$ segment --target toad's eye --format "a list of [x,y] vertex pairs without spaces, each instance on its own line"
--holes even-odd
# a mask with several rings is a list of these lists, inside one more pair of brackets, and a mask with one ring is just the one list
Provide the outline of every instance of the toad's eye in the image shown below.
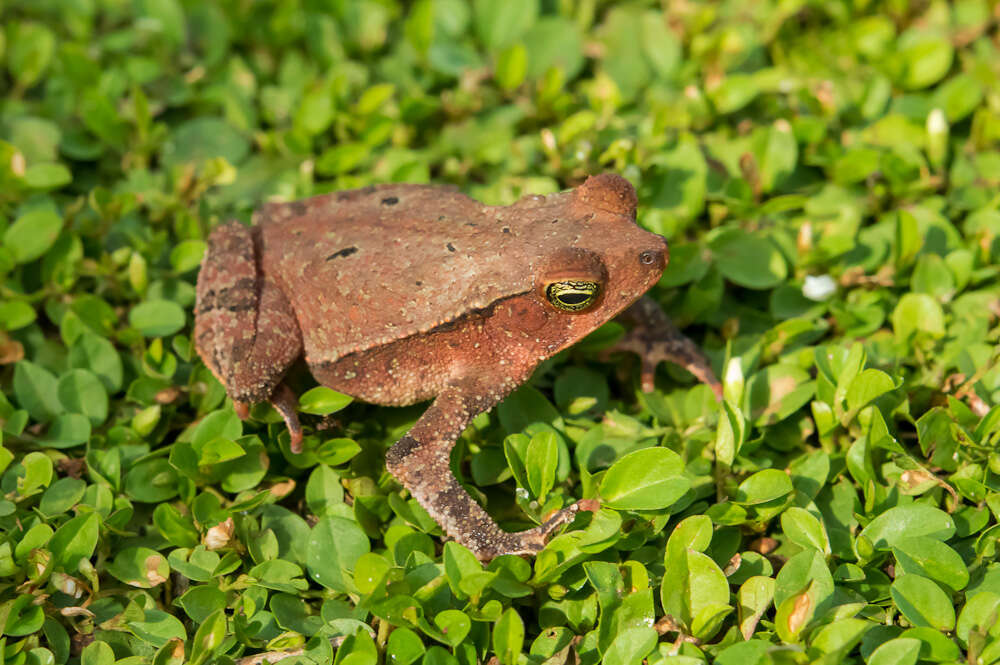
[[564,311],[575,312],[581,311],[587,308],[595,302],[599,294],[601,284],[591,281],[579,281],[575,280],[553,282],[547,286],[545,291],[548,301],[556,308]]

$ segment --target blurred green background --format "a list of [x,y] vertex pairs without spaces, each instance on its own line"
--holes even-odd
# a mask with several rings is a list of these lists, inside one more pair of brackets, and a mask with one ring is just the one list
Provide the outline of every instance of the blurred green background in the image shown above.
[[[0,629],[0,660],[14,664],[234,663],[265,650],[286,663],[469,665],[851,663],[1000,662],[1000,524],[1000,378],[996,349],[1000,303],[1000,5],[995,1],[809,1],[316,0],[199,2],[186,0],[0,0]],[[672,263],[652,294],[707,353],[727,386],[724,404],[675,367],[660,367],[655,393],[639,392],[636,365],[603,361],[600,354],[623,330],[614,323],[545,364],[532,381],[462,435],[452,465],[493,516],[513,530],[581,497],[602,498],[602,512],[579,520],[534,561],[504,557],[485,567],[451,542],[384,471],[383,454],[422,411],[368,407],[298,377],[308,452],[293,457],[277,414],[261,406],[242,424],[190,344],[194,285],[209,230],[262,204],[383,182],[445,182],[491,204],[567,189],[604,170],[623,174],[640,192],[639,222],[671,242]]]

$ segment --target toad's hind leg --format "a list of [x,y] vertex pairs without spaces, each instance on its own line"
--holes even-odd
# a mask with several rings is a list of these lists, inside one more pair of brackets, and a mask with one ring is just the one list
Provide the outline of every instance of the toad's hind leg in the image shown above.
[[475,415],[492,408],[504,395],[486,388],[482,381],[466,379],[456,381],[444,389],[410,431],[389,450],[386,457],[387,468],[428,512],[447,534],[469,549],[481,560],[488,561],[502,554],[534,554],[541,550],[551,535],[560,527],[572,521],[578,510],[596,510],[596,501],[582,501],[559,511],[540,526],[526,531],[513,533],[503,531],[458,483],[450,468],[450,452],[457,438]]
[[301,335],[294,312],[282,291],[259,272],[254,230],[236,222],[230,222],[217,228],[210,236],[208,250],[198,279],[195,324],[196,348],[208,367],[224,386],[241,417],[246,418],[250,402],[270,401],[284,417],[292,436],[293,450],[297,450],[301,432],[294,408],[294,396],[280,381],[290,366],[302,353]]

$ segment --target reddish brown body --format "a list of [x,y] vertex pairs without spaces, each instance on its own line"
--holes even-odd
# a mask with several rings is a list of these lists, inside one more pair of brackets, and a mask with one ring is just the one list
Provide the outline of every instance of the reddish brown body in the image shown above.
[[[552,531],[572,518],[579,506],[570,506],[538,528],[522,533],[504,533],[462,489],[448,469],[450,448],[473,416],[492,407],[529,376],[539,362],[578,340],[631,305],[660,278],[668,257],[665,241],[635,225],[636,194],[629,183],[616,175],[592,177],[579,189],[546,197],[528,197],[509,207],[488,207],[450,189],[417,185],[389,185],[264,206],[251,229],[232,222],[213,231],[198,284],[196,347],[244,416],[249,402],[270,400],[286,418],[296,451],[301,439],[293,394],[280,382],[289,365],[302,355],[319,383],[377,404],[402,405],[435,398],[425,415],[387,454],[388,468],[450,535],[486,560],[502,553],[538,552]],[[636,326],[623,344],[644,355],[644,386],[651,386],[652,368],[661,359],[676,359],[718,389],[707,362],[649,300],[628,311]]]

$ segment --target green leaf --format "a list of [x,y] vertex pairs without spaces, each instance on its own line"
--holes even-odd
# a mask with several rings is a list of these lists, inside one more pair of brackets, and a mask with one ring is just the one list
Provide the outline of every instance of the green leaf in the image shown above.
[[892,378],[886,373],[876,369],[866,369],[852,380],[846,394],[847,405],[851,412],[855,414],[867,405],[882,395],[895,389],[896,385]]
[[41,629],[45,619],[45,615],[42,607],[33,603],[34,597],[29,594],[21,594],[18,598],[7,602],[0,610],[0,616],[6,614],[6,621],[2,633],[13,637],[17,637],[29,635]]
[[499,3],[488,0],[475,0],[473,5],[476,31],[479,38],[488,50],[495,52],[516,41],[537,19],[539,9],[537,0],[514,0]]
[[306,562],[312,579],[324,586],[335,591],[344,592],[352,591],[353,586],[351,575],[355,563],[361,555],[370,550],[370,542],[356,522],[339,516],[329,516],[321,519],[311,530],[306,552]]
[[916,665],[921,649],[921,643],[918,639],[901,637],[886,641],[871,653],[867,661],[869,665]]
[[904,89],[915,90],[924,88],[940,80],[951,67],[954,55],[953,45],[946,37],[920,33],[914,30],[902,36],[895,57],[895,63],[900,73],[897,77],[897,81]]
[[38,81],[51,63],[56,47],[56,38],[52,30],[40,23],[25,21],[23,22],[10,22],[8,33],[10,43],[7,55],[7,67],[20,89],[27,89]]
[[223,645],[227,630],[227,621],[224,609],[219,609],[207,617],[197,630],[191,644],[191,655],[190,660],[195,663],[201,663]]
[[326,465],[321,464],[316,467],[310,475],[306,488],[306,501],[311,511],[318,516],[333,515],[339,506],[343,505],[344,492],[340,476]]
[[104,338],[88,332],[83,332],[73,343],[70,349],[69,360],[71,367],[76,368],[88,369],[99,377],[109,393],[114,394],[121,388],[123,380],[123,368],[121,359],[111,342]]
[[129,323],[143,335],[147,337],[163,337],[171,335],[179,331],[185,324],[185,313],[182,307],[175,302],[164,300],[152,300],[141,303],[130,310],[129,315]]
[[170,570],[167,560],[160,553],[144,547],[121,549],[107,568],[109,573],[123,583],[140,588],[151,588],[166,582],[169,576]]
[[63,223],[62,219],[51,207],[36,207],[18,217],[4,232],[2,244],[9,249],[15,262],[23,264],[37,259],[46,253],[55,242],[61,230]]
[[69,448],[86,443],[91,437],[91,422],[85,415],[71,413],[57,416],[52,422],[41,439],[45,446],[55,448]]
[[463,642],[471,629],[471,621],[467,615],[459,610],[449,609],[438,613],[434,618],[434,625],[439,630],[444,642],[454,648]]
[[81,559],[89,559],[96,547],[100,531],[100,517],[95,513],[88,513],[79,515],[71,519],[57,529],[49,542],[49,549],[52,553],[57,566],[61,567],[71,574],[76,572]]
[[830,545],[823,525],[814,515],[801,508],[793,506],[787,509],[781,516],[781,528],[791,541],[805,548],[812,548],[826,555],[830,555]]
[[525,458],[525,465],[529,488],[540,503],[544,501],[555,482],[555,477],[559,459],[558,436],[553,430],[539,432],[532,436],[527,447]]
[[171,504],[161,503],[154,509],[152,518],[154,524],[164,538],[174,546],[191,548],[199,544],[200,536],[190,516],[182,515],[178,509]]
[[759,95],[760,90],[753,76],[738,73],[727,75],[717,86],[709,90],[709,98],[719,113],[726,114],[740,110],[753,101]]
[[684,468],[683,460],[671,450],[659,446],[635,451],[624,456],[608,469],[601,482],[599,491],[605,505],[621,510],[655,510],[669,507],[688,491],[691,482],[682,475]]
[[58,382],[55,376],[46,369],[27,360],[22,360],[15,365],[13,381],[14,395],[18,402],[31,416],[35,421],[46,422],[51,420],[63,410],[58,398]]
[[497,622],[493,630],[493,650],[502,665],[515,665],[521,653],[525,636],[525,627],[522,619],[514,608],[508,608]]
[[743,583],[737,594],[738,606],[738,617],[740,631],[745,640],[749,640],[754,633],[760,619],[772,603],[774,595],[775,582],[773,578],[761,576],[753,576]]
[[926,536],[943,542],[951,538],[955,531],[954,520],[945,512],[924,504],[909,504],[911,505],[893,507],[879,515],[862,530],[860,535],[867,539],[876,549],[887,550],[903,538],[919,536]]
[[940,587],[931,580],[916,574],[908,573],[899,576],[894,580],[890,588],[891,598],[901,613],[913,626],[924,626],[943,631],[951,631],[956,623],[955,610],[950,598]]
[[661,587],[661,601],[665,612],[683,623],[700,639],[709,640],[721,627],[725,614],[733,609],[729,606],[729,587],[725,576],[714,561],[706,555],[692,550],[685,550],[669,558],[670,575],[664,577]]
[[61,403],[67,411],[84,415],[89,419],[92,425],[97,426],[103,423],[108,417],[108,396],[102,383],[96,375],[86,369],[75,369],[63,374],[59,379],[57,391]]
[[736,228],[730,228],[713,235],[709,243],[716,265],[724,277],[738,285],[753,289],[768,289],[779,285],[787,276],[787,265],[784,258],[775,245],[765,238],[758,235],[750,234]]
[[651,626],[636,626],[627,628],[618,633],[605,654],[602,662],[608,665],[628,665],[632,663],[639,663],[655,648],[659,635]]
[[791,493],[794,489],[789,475],[779,469],[766,469],[752,475],[740,484],[736,495],[735,500],[741,503],[751,505],[765,503],[785,496]]
[[28,303],[18,300],[10,300],[12,301],[0,302],[0,325],[4,329],[10,331],[19,329],[31,324],[36,318],[36,312]]
[[200,163],[212,158],[222,157],[230,164],[237,165],[243,161],[250,149],[250,144],[244,136],[223,119],[203,116],[186,121],[175,128],[163,149],[163,159],[169,165],[176,165],[191,162]]
[[41,489],[48,487],[51,481],[53,473],[53,463],[50,457],[40,452],[30,452],[20,461],[25,475],[17,479],[17,492],[23,496],[28,496]]
[[49,517],[56,517],[70,511],[84,496],[87,486],[86,482],[78,478],[64,477],[58,479],[48,487],[42,496],[39,505],[40,512]]
[[324,386],[318,386],[303,393],[299,398],[299,411],[315,415],[327,415],[339,411],[347,406],[353,401],[352,397],[338,392]]
[[902,296],[892,315],[892,321],[897,340],[903,343],[909,342],[911,337],[916,334],[925,334],[931,337],[942,337],[945,333],[944,315],[940,304],[927,294],[913,293],[908,293]]
[[405,627],[398,627],[390,633],[386,647],[386,653],[390,661],[395,665],[411,665],[421,658],[426,650],[423,643],[417,634]]
[[933,580],[954,591],[962,590],[969,583],[969,574],[967,564],[956,551],[944,543],[932,537],[918,535],[896,538],[892,544],[892,551],[897,563],[897,569],[905,573],[916,573]]
[[176,272],[181,274],[197,268],[200,264],[205,253],[206,247],[206,243],[201,240],[186,240],[176,245],[170,252],[170,262]]
[[527,50],[523,44],[517,43],[506,48],[499,54],[495,67],[495,75],[499,86],[503,89],[509,91],[514,90],[522,84],[527,73],[528,63]]

